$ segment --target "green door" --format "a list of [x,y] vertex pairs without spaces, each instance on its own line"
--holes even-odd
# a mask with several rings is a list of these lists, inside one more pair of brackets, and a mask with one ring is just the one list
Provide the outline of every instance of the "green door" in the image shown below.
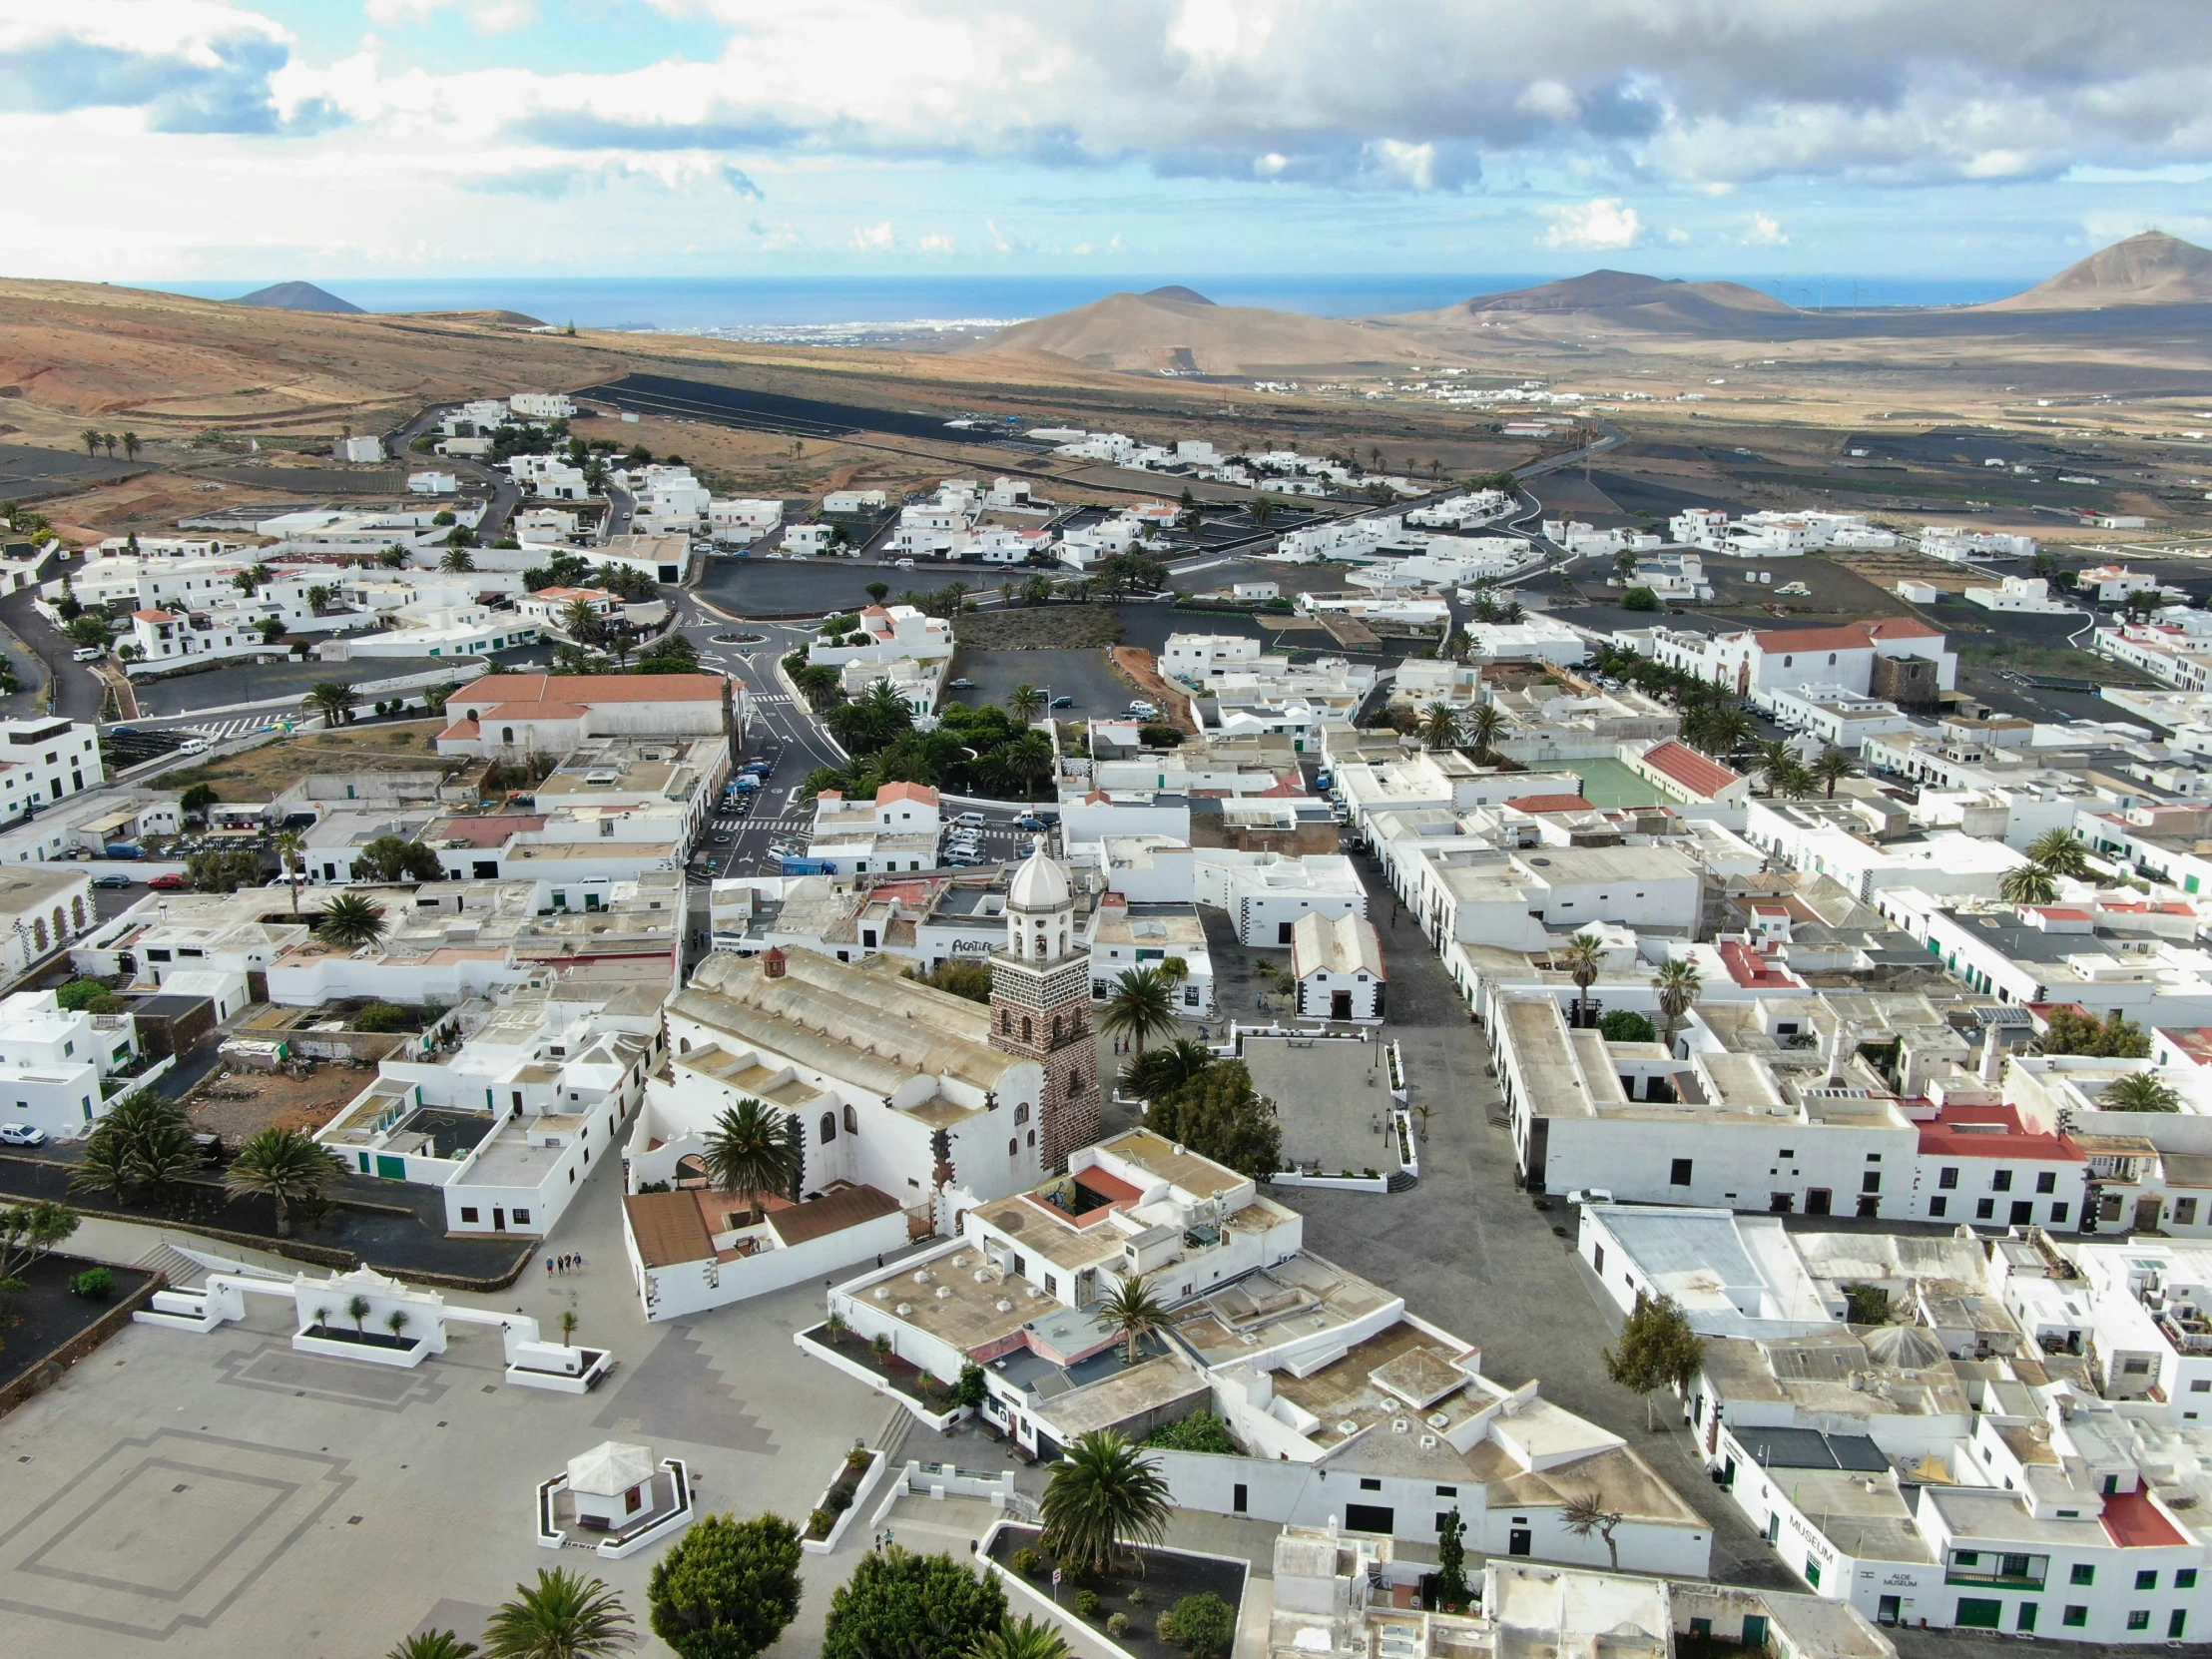
[[1766,1615],[1749,1614],[1744,1617],[1742,1629],[1742,1645],[1748,1649],[1764,1649],[1768,1634],[1768,1619]]
[[2000,1625],[2002,1604],[2000,1600],[1976,1598],[1959,1598],[1953,1622],[1960,1627],[1996,1630]]
[[379,1177],[388,1179],[405,1180],[405,1163],[402,1157],[379,1154],[376,1157],[376,1172]]

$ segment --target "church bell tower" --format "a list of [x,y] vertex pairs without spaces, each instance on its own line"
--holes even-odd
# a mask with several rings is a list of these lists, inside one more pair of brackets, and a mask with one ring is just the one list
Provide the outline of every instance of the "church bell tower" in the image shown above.
[[1073,892],[1066,871],[1046,854],[1041,835],[1009,884],[1006,906],[1007,943],[992,959],[991,1042],[999,1050],[1040,1062],[1044,1072],[1043,1097],[1035,1105],[1035,1124],[1017,1127],[1025,1153],[1033,1139],[1041,1170],[1061,1171],[1071,1151],[1092,1143],[1098,1136],[1102,1100],[1095,1029],[1090,1018],[1091,980],[1088,951],[1076,943]]

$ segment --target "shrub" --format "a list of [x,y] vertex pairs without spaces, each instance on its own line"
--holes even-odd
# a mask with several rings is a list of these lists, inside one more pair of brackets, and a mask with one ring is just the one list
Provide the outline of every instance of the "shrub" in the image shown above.
[[1600,1031],[1607,1041],[1625,1043],[1649,1043],[1658,1041],[1658,1031],[1648,1017],[1634,1010],[1616,1009],[1604,1014],[1599,1023]]
[[412,1017],[406,1008],[379,1001],[372,1001],[359,1011],[352,1019],[353,1029],[369,1033],[388,1033],[407,1029],[412,1023]]
[[1145,1604],[1146,1598],[1143,1586],[1134,1586],[1130,1589],[1127,1599],[1132,1606],[1141,1606]]
[[865,1447],[856,1446],[846,1454],[845,1462],[847,1467],[856,1471],[865,1471],[873,1459],[873,1453]]
[[1096,1618],[1102,1606],[1101,1598],[1097,1591],[1085,1588],[1077,1591],[1074,1601],[1075,1610],[1079,1616],[1087,1620]]
[[1159,1622],[1158,1633],[1162,1641],[1184,1650],[1193,1659],[1227,1659],[1235,1636],[1235,1616],[1229,1605],[1209,1591],[1182,1598]]
[[56,993],[57,1003],[62,1008],[70,1012],[87,1011],[96,1000],[109,994],[109,987],[98,979],[80,978],[63,985]]
[[72,1294],[90,1301],[105,1301],[113,1294],[115,1279],[109,1268],[103,1266],[88,1269],[74,1275],[67,1282]]
[[1662,607],[1655,591],[1645,585],[1627,589],[1622,598],[1621,607],[1626,610],[1641,612],[1656,612]]
[[811,1512],[808,1525],[808,1535],[820,1538],[827,1537],[836,1523],[836,1515],[831,1509],[825,1507],[818,1507]]
[[1130,1624],[1129,1614],[1118,1611],[1109,1616],[1106,1622],[1106,1632],[1110,1637],[1119,1638],[1127,1634]]
[[1211,1411],[1201,1410],[1189,1416],[1160,1426],[1145,1438],[1144,1445],[1157,1448],[1232,1454],[1238,1449],[1223,1419]]
[[839,1487],[831,1490],[826,1498],[826,1504],[829,1509],[840,1514],[852,1506],[853,1499],[850,1492]]
[[1016,1550],[1011,1559],[1012,1570],[1018,1575],[1025,1578],[1035,1578],[1043,1568],[1043,1559],[1036,1549],[1026,1546]]

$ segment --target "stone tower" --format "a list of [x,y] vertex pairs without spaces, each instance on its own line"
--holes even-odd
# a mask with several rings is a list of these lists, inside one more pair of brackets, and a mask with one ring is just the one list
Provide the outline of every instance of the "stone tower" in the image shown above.
[[1041,836],[1008,885],[1006,947],[992,957],[991,1043],[1000,1050],[1040,1062],[1044,1071],[1043,1098],[1035,1104],[1035,1124],[1014,1124],[1026,1152],[1033,1137],[1041,1170],[1063,1169],[1069,1153],[1096,1140],[1102,1111],[1096,1038],[1090,1015],[1091,985],[1089,955],[1076,940],[1073,894],[1066,871],[1046,854]]

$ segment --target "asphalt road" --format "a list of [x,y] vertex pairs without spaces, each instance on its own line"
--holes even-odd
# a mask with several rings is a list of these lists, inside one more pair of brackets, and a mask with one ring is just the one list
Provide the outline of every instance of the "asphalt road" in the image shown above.
[[0,598],[0,618],[38,658],[57,686],[56,714],[76,721],[97,722],[105,699],[105,685],[89,666],[72,661],[73,644],[34,610],[37,589],[29,588]]

